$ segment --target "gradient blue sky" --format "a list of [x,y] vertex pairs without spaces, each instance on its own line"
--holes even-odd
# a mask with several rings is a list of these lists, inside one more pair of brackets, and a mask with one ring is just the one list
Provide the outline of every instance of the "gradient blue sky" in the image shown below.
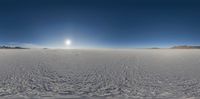
[[68,38],[71,39],[73,43],[72,47],[77,48],[133,48],[156,47],[168,47],[176,45],[200,45],[200,1],[188,0],[187,1],[181,0],[0,0],[0,44],[12,44],[37,46],[48,47],[65,47],[64,41]]

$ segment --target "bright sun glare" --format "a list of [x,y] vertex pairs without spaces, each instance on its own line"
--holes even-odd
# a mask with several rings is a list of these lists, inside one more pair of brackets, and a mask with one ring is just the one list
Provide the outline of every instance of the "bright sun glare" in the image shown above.
[[71,45],[71,40],[67,39],[65,42],[66,45],[69,46]]

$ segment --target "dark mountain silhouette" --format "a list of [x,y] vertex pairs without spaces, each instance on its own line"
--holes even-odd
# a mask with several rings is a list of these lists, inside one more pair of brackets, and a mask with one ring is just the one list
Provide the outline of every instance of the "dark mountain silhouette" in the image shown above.
[[183,45],[181,46],[176,46],[170,48],[172,49],[200,49],[200,46],[193,46]]
[[0,49],[27,49],[29,48],[25,48],[17,46],[7,46],[3,45],[5,46],[0,46]]

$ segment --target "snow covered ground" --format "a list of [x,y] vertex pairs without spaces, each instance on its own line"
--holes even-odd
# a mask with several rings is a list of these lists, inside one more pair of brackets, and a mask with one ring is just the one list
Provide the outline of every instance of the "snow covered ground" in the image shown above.
[[90,50],[82,49],[84,50],[72,49],[63,50],[37,49],[9,49],[11,50],[1,49],[0,52],[0,99],[27,99],[25,98],[34,99],[200,99],[200,50],[157,49],[144,49],[122,50]]

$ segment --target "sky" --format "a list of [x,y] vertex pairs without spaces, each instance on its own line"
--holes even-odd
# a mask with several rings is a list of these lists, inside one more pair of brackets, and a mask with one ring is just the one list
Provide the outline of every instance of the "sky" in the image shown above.
[[8,44],[13,45],[18,45],[32,47],[41,47],[62,48],[66,47],[65,40],[70,39],[73,44],[69,47],[76,48],[131,48],[166,47],[170,47],[176,45],[200,45],[200,1],[194,0],[120,0],[0,0],[0,45]]

